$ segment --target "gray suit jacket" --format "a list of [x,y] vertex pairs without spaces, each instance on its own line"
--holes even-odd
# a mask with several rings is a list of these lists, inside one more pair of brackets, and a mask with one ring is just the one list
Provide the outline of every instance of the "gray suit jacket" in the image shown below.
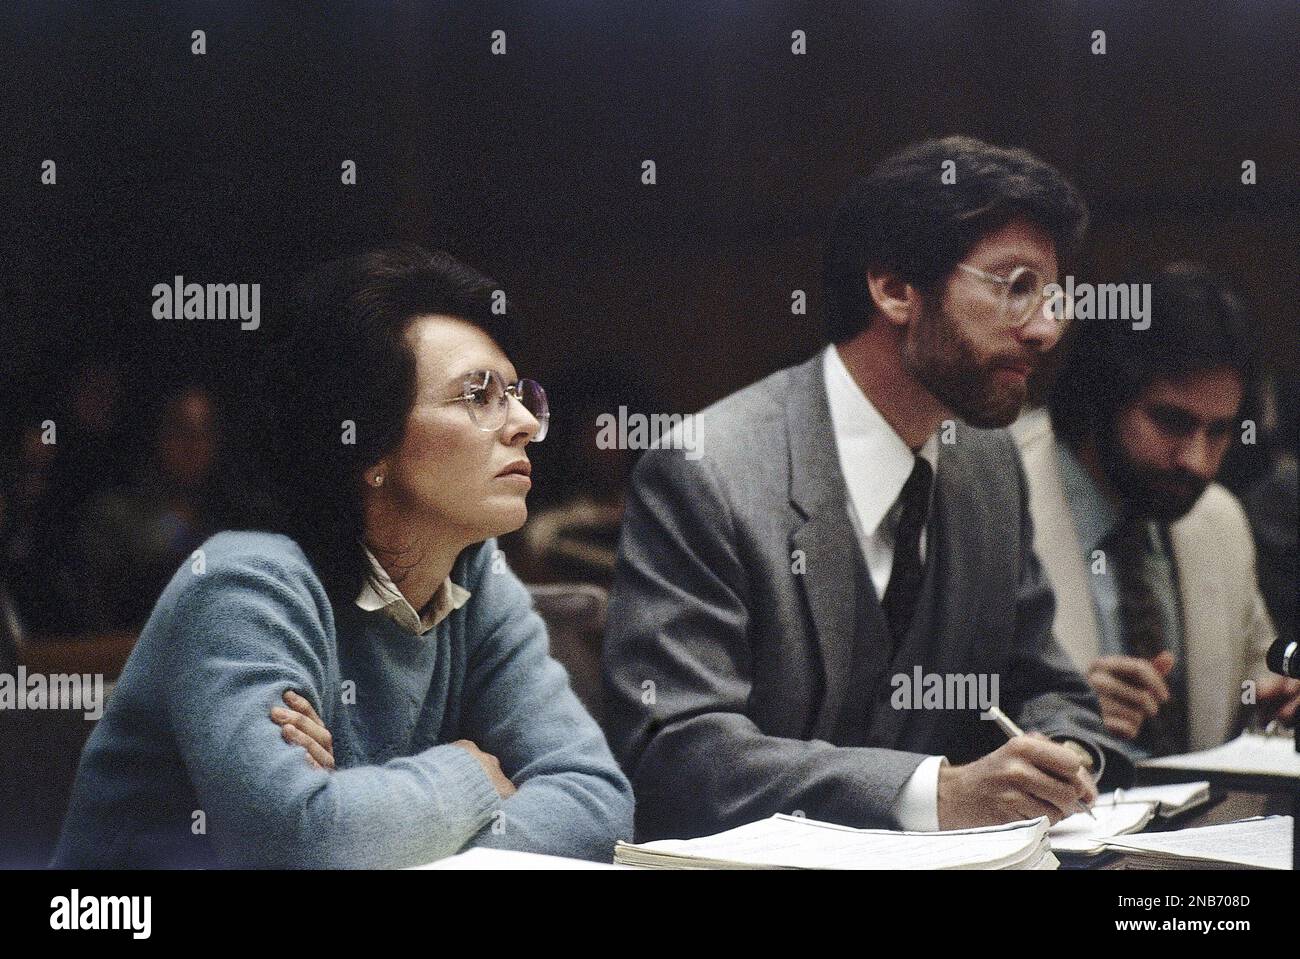
[[889,676],[920,664],[926,672],[998,674],[1001,707],[1024,727],[1106,749],[1107,781],[1123,783],[1133,770],[1103,733],[1094,696],[1052,637],[1053,596],[1035,555],[1020,460],[1005,432],[958,428],[954,445],[941,445],[933,510],[939,534],[929,549],[938,603],[916,615],[930,621],[891,664],[888,636],[866,635],[870,670],[887,701],[873,712],[868,746],[844,746],[831,743],[849,686],[859,607],[857,589],[870,589],[849,515],[819,356],[754,384],[697,414],[698,459],[670,447],[648,451],[637,465],[627,505],[604,650],[608,735],[637,795],[637,838],[695,837],[785,811],[854,826],[894,826],[893,801],[924,756],[941,752],[954,761],[970,760],[1004,742],[994,725],[973,711],[889,709]]

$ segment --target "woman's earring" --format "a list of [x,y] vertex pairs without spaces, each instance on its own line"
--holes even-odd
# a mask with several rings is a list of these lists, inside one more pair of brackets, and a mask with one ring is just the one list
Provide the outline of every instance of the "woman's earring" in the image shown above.
[[373,485],[377,487],[382,485],[384,480],[384,474],[380,473],[376,473],[373,479]]

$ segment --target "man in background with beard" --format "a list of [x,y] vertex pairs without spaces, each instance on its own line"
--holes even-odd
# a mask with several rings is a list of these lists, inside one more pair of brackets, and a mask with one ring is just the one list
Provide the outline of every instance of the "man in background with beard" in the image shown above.
[[1056,634],[1099,696],[1106,729],[1129,744],[1133,756],[1166,755],[1220,744],[1240,730],[1245,704],[1257,701],[1261,720],[1294,721],[1300,682],[1269,675],[1263,659],[1275,634],[1257,585],[1254,542],[1238,499],[1214,481],[1229,446],[1252,435],[1239,416],[1244,396],[1253,388],[1252,324],[1236,295],[1203,268],[1183,263],[1166,269],[1150,281],[1150,313],[1140,325],[1121,318],[1076,321],[1062,350],[1062,364],[1047,400],[1049,417],[1027,416],[1014,430],[1024,458],[1038,550],[1057,593]]
[[[775,373],[698,413],[695,449],[670,441],[644,455],[635,471],[625,516],[604,648],[608,735],[637,792],[637,838],[694,838],[783,812],[853,826],[930,830],[1010,822],[1045,815],[1055,822],[1096,798],[1096,777],[1124,786],[1132,766],[1106,737],[1092,692],[1052,637],[1053,596],[1032,547],[1027,490],[1013,442],[1003,430],[1026,402],[1026,379],[1060,335],[1060,323],[1044,305],[1044,286],[1056,281],[1086,227],[1086,208],[1061,173],[1026,151],[1002,149],[964,136],[912,145],[885,160],[851,190],[833,221],[824,263],[829,346],[807,362]],[[991,698],[1027,732],[1009,741],[983,713]]]

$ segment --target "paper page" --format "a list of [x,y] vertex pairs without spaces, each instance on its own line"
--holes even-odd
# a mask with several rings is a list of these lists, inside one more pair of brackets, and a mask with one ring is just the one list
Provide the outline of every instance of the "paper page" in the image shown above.
[[1137,832],[1153,818],[1155,808],[1152,802],[1137,802],[1103,805],[1099,802],[1093,808],[1095,819],[1083,813],[1077,813],[1062,820],[1050,828],[1048,834],[1052,849],[1057,852],[1070,852],[1081,853],[1101,851],[1104,840],[1127,833]]
[[1296,754],[1294,739],[1288,736],[1267,736],[1243,732],[1238,738],[1220,746],[1193,753],[1142,760],[1137,764],[1141,767],[1171,768],[1243,774],[1278,775],[1300,778],[1300,754]]
[[1197,796],[1208,795],[1210,783],[1204,780],[1195,782],[1161,785],[1144,786],[1118,790],[1101,794],[1096,801],[1097,806],[1129,802],[1143,802],[1156,803],[1163,807],[1180,808],[1192,802]]
[[660,840],[633,848],[750,865],[807,868],[939,869],[1015,861],[1037,845],[1047,825],[1046,818],[981,829],[931,833],[909,833],[885,830],[863,830],[783,815],[778,815],[711,836],[690,840]]
[[626,869],[631,867],[533,853],[484,848],[473,848],[465,852],[424,865],[408,868],[420,870],[575,870],[598,869]]
[[1060,861],[1049,851],[1029,868],[1032,870],[1039,870],[1044,871],[1060,869]]
[[1132,850],[1263,868],[1287,870],[1291,869],[1293,819],[1289,816],[1272,816],[1249,819],[1220,825],[1187,829],[1169,832],[1120,837],[1107,842],[1107,847],[1117,851]]

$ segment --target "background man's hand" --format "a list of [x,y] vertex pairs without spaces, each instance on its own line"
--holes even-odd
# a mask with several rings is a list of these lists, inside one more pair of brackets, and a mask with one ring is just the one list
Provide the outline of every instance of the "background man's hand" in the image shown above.
[[1175,665],[1173,655],[1166,650],[1150,660],[1129,656],[1107,656],[1094,659],[1088,668],[1086,678],[1099,698],[1103,722],[1108,732],[1125,739],[1134,740],[1147,719],[1154,717],[1170,696],[1166,678]]
[[1295,726],[1297,710],[1300,706],[1300,680],[1281,676],[1269,676],[1259,681],[1256,687],[1256,698],[1261,718],[1266,722],[1275,718],[1287,726]]

